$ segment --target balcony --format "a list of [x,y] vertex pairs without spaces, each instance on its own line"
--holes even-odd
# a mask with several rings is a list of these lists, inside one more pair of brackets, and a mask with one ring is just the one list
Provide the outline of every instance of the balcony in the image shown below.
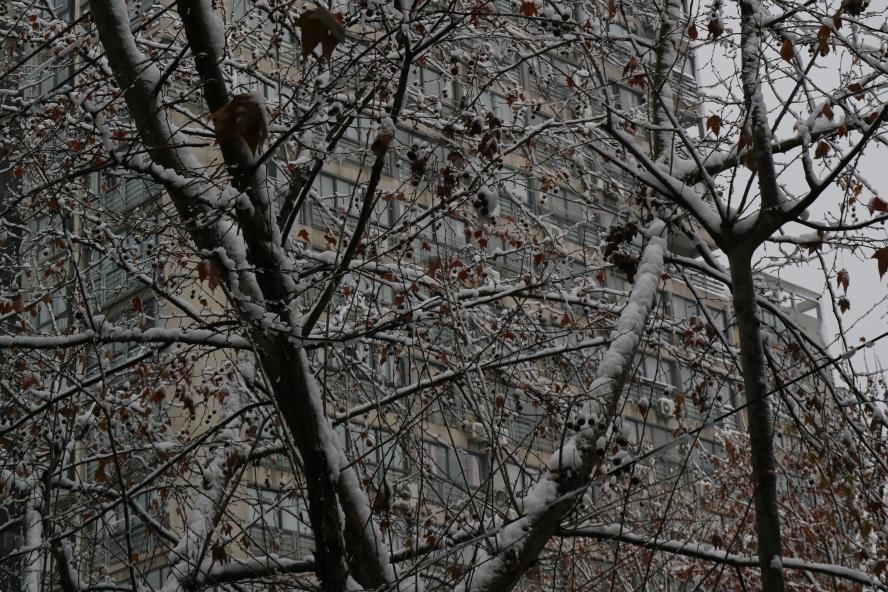
[[704,291],[707,294],[701,295],[723,300],[729,300],[729,292],[724,284],[692,269],[686,269],[685,272],[690,282],[694,287]]
[[299,560],[314,553],[315,542],[308,532],[299,532],[271,527],[254,526],[249,529],[250,547],[265,553],[274,554],[283,557]]

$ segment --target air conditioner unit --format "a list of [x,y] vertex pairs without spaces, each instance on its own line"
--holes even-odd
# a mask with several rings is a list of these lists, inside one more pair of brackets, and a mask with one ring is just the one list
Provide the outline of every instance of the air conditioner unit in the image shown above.
[[605,189],[605,181],[602,177],[594,175],[583,175],[583,181],[586,188],[591,190],[596,189],[600,191]]
[[485,431],[483,425],[479,421],[463,421],[463,426],[469,438],[475,440],[486,440]]
[[657,411],[660,416],[665,417],[670,417],[674,415],[675,409],[675,404],[673,400],[667,397],[662,397],[657,400]]

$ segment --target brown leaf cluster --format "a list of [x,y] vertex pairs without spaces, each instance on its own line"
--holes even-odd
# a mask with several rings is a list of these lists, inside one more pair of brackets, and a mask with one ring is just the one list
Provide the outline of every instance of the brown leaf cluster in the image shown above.
[[340,21],[342,15],[334,15],[321,6],[302,14],[296,21],[296,25],[301,31],[301,42],[304,58],[311,54],[319,44],[322,49],[323,58],[330,59],[337,45],[345,40],[345,29]]
[[885,272],[888,271],[888,247],[883,247],[876,250],[871,257],[872,259],[876,259],[878,267],[880,278],[884,276]]
[[847,293],[850,282],[850,274],[846,269],[842,269],[837,273],[836,282],[838,287],[842,287],[845,293]]
[[217,140],[220,144],[233,141],[239,138],[243,139],[254,155],[264,142],[268,135],[264,106],[258,97],[251,93],[243,93],[235,96],[223,107],[212,114]]

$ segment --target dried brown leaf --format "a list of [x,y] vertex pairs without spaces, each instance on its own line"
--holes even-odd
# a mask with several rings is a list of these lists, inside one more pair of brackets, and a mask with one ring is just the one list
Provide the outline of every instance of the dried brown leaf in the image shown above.
[[818,49],[821,56],[825,56],[830,52],[829,40],[832,32],[830,26],[824,25],[819,28],[817,35]]
[[235,96],[223,107],[212,114],[217,140],[220,144],[233,141],[239,138],[243,139],[254,155],[268,136],[264,103],[253,93],[243,93]]
[[321,45],[323,57],[330,59],[337,45],[345,40],[345,30],[338,18],[323,7],[318,7],[303,14],[296,20],[296,24],[301,30],[301,42],[304,58],[311,54],[317,46]]
[[784,40],[780,50],[780,54],[783,59],[788,62],[792,62],[795,57],[795,49],[792,40],[787,37]]
[[850,273],[845,269],[841,269],[837,274],[836,279],[837,287],[842,287],[845,293],[847,293],[850,282]]
[[888,247],[883,247],[874,252],[874,254],[870,257],[877,260],[879,274],[881,279],[884,275],[887,270],[888,272]]
[[864,90],[862,85],[858,82],[853,82],[848,87],[848,91],[854,94],[857,100],[864,100]]
[[875,212],[888,212],[888,204],[883,200],[877,196],[874,196],[870,201],[867,207],[871,215]]
[[538,16],[536,15],[538,14],[536,4],[533,2],[523,1],[520,6],[518,13],[528,17]]
[[624,67],[622,73],[624,78],[630,74],[635,71],[635,70],[640,64],[638,58],[633,56],[628,61]]

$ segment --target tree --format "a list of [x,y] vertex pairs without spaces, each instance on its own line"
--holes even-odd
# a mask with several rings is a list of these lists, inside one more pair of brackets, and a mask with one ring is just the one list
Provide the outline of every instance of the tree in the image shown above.
[[[95,0],[68,22],[53,7],[14,5],[1,19],[12,52],[4,64],[3,85],[21,91],[2,103],[3,147],[0,221],[13,240],[2,256],[2,484],[6,563],[27,590],[157,590],[320,588],[328,590],[663,588],[678,580],[708,589],[886,587],[884,382],[855,367],[840,317],[848,308],[849,274],[832,275],[824,257],[831,251],[870,254],[888,209],[859,162],[882,138],[883,36],[874,11],[861,2],[707,5],[686,13],[679,2],[411,2],[314,5],[186,0],[155,6]],[[812,258],[822,270],[836,305],[840,356],[762,274],[761,252],[773,244],[783,248],[777,267]],[[869,198],[869,220],[848,222],[855,204]],[[826,206],[834,186],[844,192],[837,212]]]

